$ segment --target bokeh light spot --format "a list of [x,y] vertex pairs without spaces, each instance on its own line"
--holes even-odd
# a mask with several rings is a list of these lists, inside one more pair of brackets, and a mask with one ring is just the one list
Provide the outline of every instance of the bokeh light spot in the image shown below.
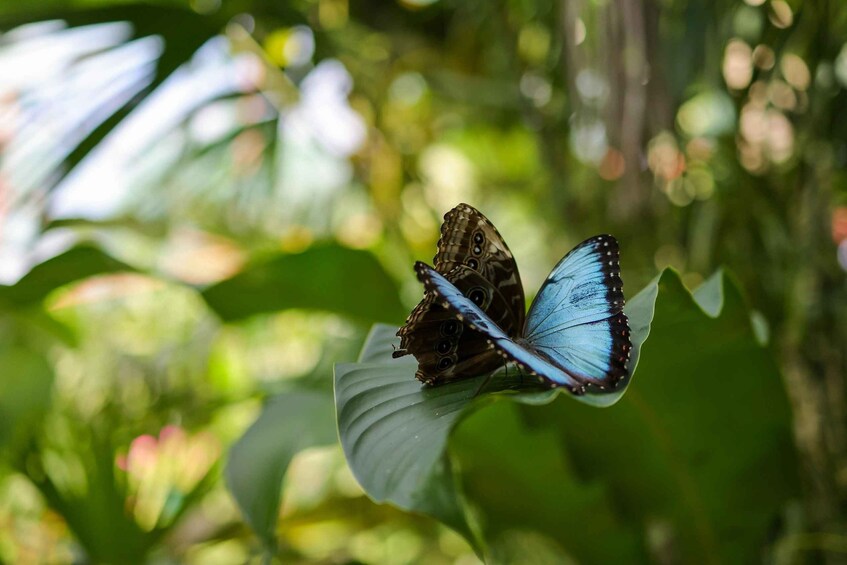
[[584,21],[580,18],[576,18],[574,26],[574,35],[573,39],[576,46],[581,45],[585,40],[587,36],[587,30]]
[[685,133],[693,137],[700,136],[718,136],[732,131],[735,124],[735,110],[731,99],[724,93],[712,90],[697,95],[684,103],[678,111],[677,120],[680,127]]
[[691,159],[705,162],[711,159],[715,149],[715,145],[713,141],[707,138],[701,137],[694,137],[686,145],[685,149],[686,153]]
[[405,106],[413,106],[421,100],[427,91],[427,84],[425,79],[418,73],[412,71],[407,73],[402,73],[393,80],[389,88],[389,95],[393,101],[397,102]]
[[186,228],[174,230],[163,250],[159,263],[160,268],[169,275],[191,284],[210,284],[228,278],[240,270],[246,260],[245,254],[233,241],[224,237]]
[[793,13],[788,3],[783,0],[772,0],[770,4],[770,10],[768,16],[772,24],[777,28],[784,29],[792,25],[793,21]]
[[838,80],[843,86],[847,87],[847,42],[842,47],[837,57],[836,57],[834,69],[835,75]]
[[748,44],[742,40],[737,38],[729,41],[725,50],[723,65],[723,76],[728,87],[735,90],[741,90],[745,88],[749,85],[752,78],[753,71],[752,58],[752,51]]
[[785,115],[777,111],[768,111],[768,139],[771,159],[776,163],[781,163],[787,161],[793,153],[794,143],[794,133],[793,126]]
[[268,35],[265,41],[265,49],[270,59],[281,67],[296,66],[301,66],[309,62],[314,54],[315,44],[313,32],[308,26],[300,25],[289,28],[277,30]]
[[773,79],[768,86],[768,97],[774,106],[782,110],[791,111],[795,109],[797,105],[797,97],[794,90],[786,83],[777,79]]
[[605,155],[598,166],[598,175],[605,180],[611,181],[616,180],[623,176],[626,168],[624,156],[620,151],[613,147],[609,147]]
[[570,148],[581,161],[597,165],[605,155],[608,147],[608,139],[605,125],[600,119],[580,118],[575,117],[571,121],[571,129],[569,133]]
[[434,210],[448,209],[457,202],[470,200],[476,187],[476,177],[474,166],[464,153],[457,149],[445,144],[438,144],[427,147],[421,155],[419,162],[420,175],[425,179],[424,188],[424,195]]
[[648,147],[648,165],[653,174],[661,180],[672,180],[680,176],[685,169],[685,158],[678,148],[676,140],[673,135],[667,132],[662,132],[649,142]]
[[756,67],[765,70],[770,70],[775,65],[775,55],[773,50],[768,45],[760,44],[755,47],[752,53],[753,61]]
[[696,195],[696,190],[692,182],[686,177],[678,177],[669,182],[665,187],[665,191],[671,203],[680,207],[689,205],[694,199]]
[[768,102],[769,90],[768,83],[761,80],[757,80],[752,84],[748,90],[748,95],[750,102],[758,106],[764,107]]
[[340,225],[336,234],[339,241],[352,248],[362,249],[370,247],[378,241],[382,233],[382,222],[379,216],[373,213],[355,213],[345,217]]
[[847,239],[847,206],[837,207],[833,212],[832,217],[832,237],[834,242],[839,243]]
[[800,91],[804,91],[809,87],[811,80],[811,74],[808,67],[801,57],[794,54],[788,53],[783,56],[781,62],[780,67],[785,80],[793,87]]
[[736,12],[732,22],[734,31],[739,36],[746,39],[751,42],[755,42],[760,38],[764,25],[764,16],[761,10],[742,5]]
[[694,198],[698,200],[707,200],[713,196],[715,189],[715,184],[714,179],[710,171],[705,167],[700,166],[696,167],[691,167],[686,175],[692,186],[694,191]]
[[794,129],[791,123],[785,115],[777,109],[764,107],[751,102],[745,105],[741,113],[739,129],[744,141],[739,144],[740,159],[743,166],[752,172],[761,172],[768,161],[779,164],[785,162],[792,156],[794,149]]
[[606,78],[600,73],[593,69],[583,69],[576,75],[576,87],[581,97],[587,102],[600,105],[605,101],[608,96],[608,84]]
[[520,82],[520,89],[522,94],[533,102],[536,107],[543,107],[550,101],[552,94],[552,87],[548,81],[540,75],[531,72],[527,72],[522,75]]
[[537,23],[531,23],[523,26],[518,37],[518,51],[523,59],[530,63],[535,65],[540,64],[545,60],[549,52],[551,40],[549,31],[543,26]]

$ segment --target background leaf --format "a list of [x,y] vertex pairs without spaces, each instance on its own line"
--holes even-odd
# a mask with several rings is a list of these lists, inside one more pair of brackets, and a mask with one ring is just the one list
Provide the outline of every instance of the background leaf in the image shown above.
[[[450,439],[450,449],[461,471],[461,481],[469,506],[474,509],[486,546],[486,561],[505,564],[512,561],[535,562],[544,555],[556,552],[561,563],[567,557],[578,562],[613,563],[646,561],[640,529],[620,518],[614,489],[598,478],[581,476],[566,452],[561,449],[560,436],[555,425],[530,427],[525,423],[520,405],[501,398],[490,406],[475,412],[459,423]],[[574,407],[572,402],[554,402],[566,409]],[[600,415],[608,417],[609,411],[600,411]],[[525,408],[530,413],[536,408]],[[598,412],[590,407],[586,411]]]
[[[357,320],[402,320],[405,316],[405,309],[400,301],[398,286],[372,254],[368,252],[346,248],[337,244],[328,243],[310,248],[302,253],[281,255],[253,265],[231,278],[204,290],[203,296],[212,308],[225,320],[230,321],[258,313],[293,308],[314,309],[336,312]],[[353,293],[354,288],[367,289],[367,292]]]
[[271,554],[276,552],[275,530],[278,518],[281,498],[282,481],[289,464],[296,453],[306,448],[331,444],[337,440],[332,420],[332,400],[329,394],[316,391],[295,390],[278,395],[268,401],[259,417],[242,437],[231,447],[225,472],[227,484],[246,520]]
[[6,346],[0,352],[0,423],[0,447],[4,448],[24,446],[40,427],[44,414],[50,405],[50,392],[53,382],[53,370],[43,355],[34,352],[22,346]]
[[57,255],[35,266],[15,284],[10,286],[0,286],[0,299],[12,306],[26,306],[42,300],[55,289],[75,281],[97,275],[125,271],[133,271],[132,267],[112,257],[98,248],[88,245],[80,245]]

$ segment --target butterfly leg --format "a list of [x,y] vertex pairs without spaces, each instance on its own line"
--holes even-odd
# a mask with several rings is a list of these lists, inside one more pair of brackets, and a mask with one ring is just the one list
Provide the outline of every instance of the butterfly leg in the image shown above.
[[485,377],[480,385],[474,393],[473,397],[477,397],[484,389],[488,385],[492,379],[494,374],[494,370]]

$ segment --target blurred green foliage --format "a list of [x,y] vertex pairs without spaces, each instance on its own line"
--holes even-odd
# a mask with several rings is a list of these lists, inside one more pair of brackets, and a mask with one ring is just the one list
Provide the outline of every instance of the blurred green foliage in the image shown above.
[[[387,274],[372,254],[332,244],[312,247],[302,253],[276,257],[266,263],[247,267],[236,276],[204,290],[203,297],[224,320],[233,320],[264,312],[292,308],[323,310],[340,314],[355,320],[395,320],[404,315],[404,309],[398,297],[398,285]],[[347,278],[370,291],[356,300],[352,300],[337,291],[337,285]]]
[[276,527],[279,513],[282,481],[292,459],[299,451],[316,446],[333,444],[336,439],[332,406],[329,395],[314,391],[292,391],[277,395],[264,409],[261,416],[231,449],[227,469],[227,483],[248,521],[270,551],[275,553],[276,541]]
[[[427,0],[163,1],[67,0],[27,3],[0,0],[0,560],[6,562],[310,562],[429,563],[606,561],[837,562],[847,553],[847,384],[847,5],[830,0],[492,1]],[[386,366],[393,330],[421,296],[410,265],[433,256],[442,214],[460,201],[472,202],[494,221],[515,253],[528,294],[572,245],[595,233],[614,233],[621,242],[627,294],[635,332],[645,336],[637,374],[618,403],[604,410],[547,393],[486,395],[468,408],[475,380],[423,392],[411,377],[409,360]],[[388,439],[351,447],[358,413],[376,417],[385,410],[396,415]],[[385,478],[386,462],[402,455],[404,474]],[[450,404],[450,417],[421,417],[440,401]],[[332,366],[353,361],[373,323],[379,323],[355,365]]]

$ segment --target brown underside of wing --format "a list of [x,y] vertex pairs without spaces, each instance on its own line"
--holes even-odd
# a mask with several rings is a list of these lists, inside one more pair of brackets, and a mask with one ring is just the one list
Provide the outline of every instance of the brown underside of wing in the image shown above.
[[[444,216],[437,253],[434,259],[435,268],[468,297],[477,289],[484,289],[485,303],[477,303],[508,335],[516,336],[523,326],[525,317],[525,299],[516,263],[508,247],[496,229],[486,217],[470,205],[460,203]],[[400,348],[393,353],[396,358],[411,353],[419,362],[417,378],[428,384],[437,384],[484,374],[502,365],[502,359],[489,345],[486,336],[465,326],[430,297],[426,295],[409,316],[405,324],[396,334],[401,337]]]
[[[505,299],[510,312],[516,321],[515,327],[519,329],[523,327],[526,311],[525,298],[516,262],[505,241],[491,222],[480,212],[468,204],[459,204],[446,214],[441,229],[441,237],[438,243],[438,251],[434,259],[434,269],[442,274],[448,273],[458,265],[465,265],[479,272],[482,276],[493,284]],[[481,240],[474,241],[481,234]]]
[[[455,316],[430,298],[421,302],[409,318],[414,331],[398,332],[401,338],[400,349],[394,352],[395,357],[407,354],[413,354],[418,362],[418,369],[415,376],[424,383],[434,385],[476,376],[489,372],[502,365],[502,357],[490,348],[484,335],[472,330],[457,321]],[[449,322],[456,322],[456,333],[449,336],[443,334],[442,325]],[[449,348],[442,353],[437,348],[441,342],[449,344]],[[439,363],[444,359],[450,359],[449,366],[439,369]]]
[[[433,295],[427,295],[412,312],[406,323],[396,334],[401,337],[400,348],[393,353],[396,358],[411,353],[420,363],[416,375],[418,379],[428,384],[438,384],[476,376],[492,371],[503,364],[502,359],[491,347],[485,335],[473,330],[459,322],[454,314],[445,309],[435,301]],[[481,289],[485,294],[484,299],[480,305],[499,326],[509,333],[518,331],[505,300],[499,292],[478,273],[465,266],[458,266],[445,276],[461,291],[467,296]]]

